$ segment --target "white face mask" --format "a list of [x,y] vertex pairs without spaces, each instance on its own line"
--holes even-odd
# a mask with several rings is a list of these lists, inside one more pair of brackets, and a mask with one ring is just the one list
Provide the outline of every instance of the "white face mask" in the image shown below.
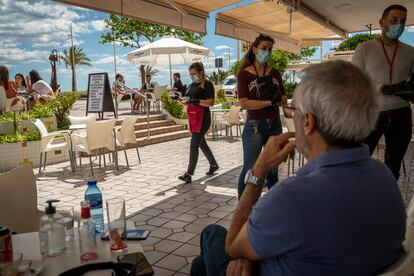
[[191,74],[190,76],[193,83],[198,83],[200,79],[198,76],[199,75],[193,75]]

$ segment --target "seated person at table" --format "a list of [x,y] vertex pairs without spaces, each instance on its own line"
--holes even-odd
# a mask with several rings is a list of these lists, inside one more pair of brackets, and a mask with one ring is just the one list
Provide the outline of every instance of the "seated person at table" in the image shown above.
[[184,95],[184,87],[182,83],[180,78],[180,74],[178,73],[174,73],[173,76],[174,81],[173,88],[170,90],[181,92],[181,95],[185,96]]
[[15,76],[15,81],[17,85],[18,94],[19,93],[25,93],[27,92],[27,88],[25,80],[23,74],[19,73],[18,72]]
[[[122,74],[116,74],[116,79],[114,83],[113,82],[113,87],[117,97],[119,95],[124,95],[122,98],[122,100],[126,100],[130,99],[130,96],[127,92],[126,94],[127,87],[126,89],[124,77]],[[138,110],[140,105],[142,101],[142,97],[140,95],[136,93],[132,93],[132,96],[134,101],[133,108],[134,110]]]
[[53,96],[53,91],[49,84],[44,81],[40,76],[38,72],[34,70],[32,70],[26,78],[27,89],[30,95],[33,96],[33,100],[31,101],[31,105],[36,104],[39,102],[43,104],[48,102],[49,101],[50,101]]
[[[9,72],[7,67],[5,66],[0,66],[0,85],[4,88],[6,95],[7,98],[13,98],[17,96],[18,96],[17,87],[17,83],[13,80],[9,80]],[[16,105],[19,101],[19,99],[17,99],[12,102],[11,106],[12,106]],[[20,100],[24,100],[21,97]]]
[[147,74],[145,80],[145,82],[140,89],[140,92],[153,92],[154,88],[154,84],[155,83],[151,82],[151,75]]
[[[252,169],[246,176],[246,187],[235,211],[228,232],[220,225],[209,225],[203,230],[201,236],[201,254],[192,263],[191,275],[227,275],[258,275],[316,275],[320,276],[343,275],[376,275],[395,262],[404,254],[403,242],[405,231],[405,207],[394,176],[384,164],[370,157],[368,146],[361,144],[374,127],[378,114],[378,106],[376,94],[367,75],[351,63],[343,61],[331,61],[307,67],[294,94],[294,106],[284,108],[293,116],[296,134],[286,133],[269,139]],[[297,175],[281,181],[260,198],[267,173],[287,159],[295,149],[306,156],[308,163],[297,171]],[[258,268],[260,273],[254,272]]]

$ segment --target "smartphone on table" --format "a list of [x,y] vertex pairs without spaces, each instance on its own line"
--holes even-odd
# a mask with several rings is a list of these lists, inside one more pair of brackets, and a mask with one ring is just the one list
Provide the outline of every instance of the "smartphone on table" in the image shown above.
[[[150,233],[150,230],[140,229],[128,229],[127,232],[127,240],[146,240]],[[102,240],[109,240],[108,231],[105,231],[103,235],[101,237]]]

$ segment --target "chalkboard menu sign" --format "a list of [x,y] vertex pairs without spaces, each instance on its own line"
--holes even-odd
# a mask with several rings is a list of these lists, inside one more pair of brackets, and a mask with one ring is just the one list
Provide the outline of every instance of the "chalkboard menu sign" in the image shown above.
[[116,118],[116,114],[112,98],[112,94],[110,85],[108,75],[107,73],[95,73],[89,74],[88,83],[88,88],[87,107],[86,114],[91,113],[100,113],[100,117],[103,118],[104,112],[114,112]]

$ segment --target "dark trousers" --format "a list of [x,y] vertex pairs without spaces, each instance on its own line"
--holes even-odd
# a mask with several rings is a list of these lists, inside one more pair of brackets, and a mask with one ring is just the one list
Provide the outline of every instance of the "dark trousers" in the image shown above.
[[204,115],[203,122],[201,129],[199,133],[192,133],[191,139],[190,150],[190,154],[189,163],[187,171],[188,174],[193,175],[198,161],[199,153],[199,147],[203,153],[206,157],[210,164],[211,165],[218,165],[211,150],[207,144],[205,136],[211,124],[211,116],[206,116],[206,112]]
[[385,152],[384,161],[395,177],[398,181],[401,164],[408,146],[411,140],[412,132],[412,127],[411,110],[409,106],[404,108],[381,112],[380,114],[375,128],[366,139],[365,142],[369,147],[371,155],[374,151],[382,135],[385,137]]
[[209,225],[202,230],[200,242],[201,250],[200,255],[193,260],[191,270],[191,276],[225,276],[228,264],[230,262],[230,258],[227,254],[225,250],[225,243],[227,232],[225,228],[219,225]]

